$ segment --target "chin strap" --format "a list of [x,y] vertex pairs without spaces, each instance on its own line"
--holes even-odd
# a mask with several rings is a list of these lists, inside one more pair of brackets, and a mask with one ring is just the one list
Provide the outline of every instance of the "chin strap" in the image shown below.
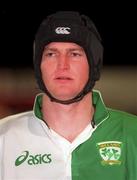
[[66,105],[68,105],[79,101],[82,100],[85,95],[86,94],[88,94],[83,92],[83,91],[80,93],[75,97],[71,99],[65,100],[61,100],[57,99],[50,95],[51,96],[49,96],[51,101],[54,102]]
[[72,99],[64,100],[57,99],[51,95],[49,91],[48,91],[46,87],[45,86],[45,91],[44,91],[48,96],[52,102],[60,103],[61,104],[68,105],[79,101],[83,99],[84,96],[90,92],[91,92],[92,89],[95,83],[95,81],[92,81],[92,84],[91,82],[89,87],[89,83],[87,83],[82,91],[77,95],[73,98]]
[[49,97],[52,102],[60,103],[61,104],[68,105],[79,101],[83,99],[84,96],[90,92],[91,92],[92,89],[95,83],[95,81],[91,81],[91,83],[89,83],[89,80],[88,82],[85,86],[83,90],[77,95],[73,98],[71,99],[65,100],[61,100],[56,98],[51,95],[51,94],[44,85],[42,86],[43,88],[44,93],[46,93],[48,97]]

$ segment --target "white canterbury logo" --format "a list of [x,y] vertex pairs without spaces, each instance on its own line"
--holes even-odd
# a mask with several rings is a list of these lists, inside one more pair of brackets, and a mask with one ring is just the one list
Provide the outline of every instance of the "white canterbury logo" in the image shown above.
[[57,27],[55,30],[56,33],[59,34],[70,34],[70,28],[68,27]]

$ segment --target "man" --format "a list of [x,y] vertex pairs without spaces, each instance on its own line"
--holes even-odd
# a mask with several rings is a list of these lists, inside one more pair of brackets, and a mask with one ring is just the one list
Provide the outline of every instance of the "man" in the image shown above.
[[98,91],[93,90],[95,83],[99,79],[103,56],[103,49],[100,36],[93,22],[87,17],[76,12],[62,11],[48,16],[42,23],[36,34],[34,46],[34,67],[36,74],[36,78],[40,88],[43,92],[36,97],[33,111],[23,113],[8,117],[1,121],[0,130],[0,180],[41,180],[45,179],[50,180],[92,180],[90,179],[98,180],[102,179],[107,180],[137,180],[137,141],[136,137],[137,131],[137,117],[127,113],[114,110],[107,108],[104,104],[100,94]]

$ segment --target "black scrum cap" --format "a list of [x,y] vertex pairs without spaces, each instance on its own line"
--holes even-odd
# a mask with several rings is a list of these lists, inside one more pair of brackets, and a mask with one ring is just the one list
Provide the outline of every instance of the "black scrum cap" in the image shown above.
[[[84,95],[91,91],[94,85],[95,85],[95,81],[99,80],[100,76],[100,72],[103,58],[103,48],[101,42],[101,38],[93,22],[88,17],[84,15],[80,15],[78,12],[68,11],[60,11],[47,17],[41,24],[37,32],[35,37],[34,50],[34,68],[36,76],[37,81],[41,90],[43,90],[49,96],[52,101],[54,101],[65,104],[69,104],[80,100],[84,97]],[[58,100],[51,95],[44,84],[42,78],[40,67],[42,55],[44,48],[49,42],[71,42],[76,43],[82,47],[83,47],[87,56],[88,61],[90,70],[89,79],[86,85],[82,91],[75,97],[73,99],[64,101]]]

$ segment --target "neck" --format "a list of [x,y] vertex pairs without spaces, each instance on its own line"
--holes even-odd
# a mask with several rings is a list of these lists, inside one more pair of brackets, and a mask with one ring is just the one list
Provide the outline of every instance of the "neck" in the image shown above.
[[88,93],[81,101],[67,105],[60,104],[55,102],[51,102],[47,95],[45,95],[43,96],[42,107],[43,117],[49,127],[68,140],[68,141],[72,142],[86,127],[91,122],[94,111],[94,107],[93,109],[92,102],[91,93]]

